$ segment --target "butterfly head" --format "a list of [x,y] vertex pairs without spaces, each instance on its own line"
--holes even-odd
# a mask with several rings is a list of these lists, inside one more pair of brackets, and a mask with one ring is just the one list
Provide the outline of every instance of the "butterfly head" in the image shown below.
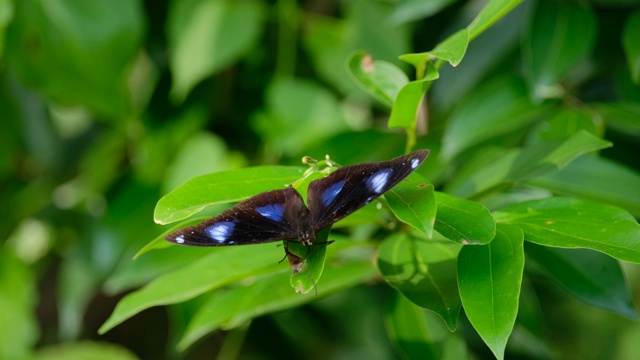
[[298,234],[298,239],[301,244],[305,246],[312,246],[315,240],[315,234],[307,229],[301,229]]

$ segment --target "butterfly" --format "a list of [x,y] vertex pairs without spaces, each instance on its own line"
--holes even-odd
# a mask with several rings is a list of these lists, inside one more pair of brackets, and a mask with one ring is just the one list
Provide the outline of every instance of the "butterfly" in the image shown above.
[[[295,242],[308,246],[313,245],[319,232],[364,206],[395,186],[418,168],[431,152],[425,148],[388,161],[365,163],[341,167],[325,177],[311,182],[308,188],[306,206],[301,196],[293,187],[264,192],[239,203],[218,215],[208,219],[197,225],[180,229],[167,235],[165,239],[175,244],[194,246],[223,246],[257,244],[282,240]],[[293,258],[299,264],[302,260]],[[287,255],[291,261],[288,250]]]

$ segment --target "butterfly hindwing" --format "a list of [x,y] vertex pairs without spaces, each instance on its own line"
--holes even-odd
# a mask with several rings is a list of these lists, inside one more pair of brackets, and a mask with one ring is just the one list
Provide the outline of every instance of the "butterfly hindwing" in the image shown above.
[[417,169],[429,154],[429,150],[420,150],[388,161],[368,163],[342,167],[336,170],[327,177],[313,181],[309,184],[307,201],[311,217],[311,222],[316,232],[325,227],[343,218],[359,209],[392,188],[411,173]]
[[211,218],[197,225],[181,229],[166,236],[167,240],[176,244],[198,246],[220,246],[254,244],[289,239],[297,239],[298,220],[301,211],[309,213],[299,193],[294,188],[287,188],[267,192],[254,196]]

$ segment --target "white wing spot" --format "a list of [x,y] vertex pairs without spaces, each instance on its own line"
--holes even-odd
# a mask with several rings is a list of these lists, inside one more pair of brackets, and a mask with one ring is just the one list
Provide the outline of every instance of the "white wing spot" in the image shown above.
[[220,222],[206,228],[205,231],[208,237],[219,242],[225,242],[232,234],[236,223],[230,222]]
[[379,171],[374,174],[367,180],[366,184],[369,189],[376,193],[382,193],[385,187],[388,182],[389,177],[393,170],[391,168],[387,168]]
[[419,162],[420,162],[418,158],[415,158],[411,160],[411,168],[413,169],[417,168],[418,164],[419,166]]
[[181,244],[183,244],[185,241],[184,235],[180,235],[175,239],[176,243]]

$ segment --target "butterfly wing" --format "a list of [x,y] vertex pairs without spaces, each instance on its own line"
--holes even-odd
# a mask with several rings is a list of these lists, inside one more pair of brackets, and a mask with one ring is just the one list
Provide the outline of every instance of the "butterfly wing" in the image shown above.
[[237,204],[224,212],[197,225],[178,230],[166,236],[165,239],[176,244],[196,246],[220,246],[254,244],[270,242],[280,240],[297,239],[298,220],[301,211],[309,213],[299,193],[294,188],[286,188],[262,193]]
[[368,163],[342,167],[324,178],[311,182],[309,186],[307,203],[311,214],[311,221],[316,232],[325,227],[343,218],[359,209],[392,188],[420,166],[429,154],[429,150],[423,149],[388,161]]

